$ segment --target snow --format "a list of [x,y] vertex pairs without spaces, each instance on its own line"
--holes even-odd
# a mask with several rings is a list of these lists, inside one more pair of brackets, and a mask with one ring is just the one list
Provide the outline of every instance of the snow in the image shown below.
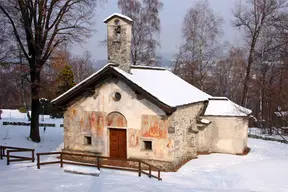
[[[80,191],[95,192],[125,192],[129,191],[146,192],[181,192],[244,192],[248,191],[267,192],[287,192],[288,185],[287,181],[288,163],[288,145],[282,143],[248,138],[248,144],[251,149],[250,153],[245,156],[240,156],[224,154],[218,154],[202,155],[197,158],[186,163],[178,172],[164,173],[161,172],[162,181],[151,179],[144,175],[139,178],[137,173],[106,169],[101,169],[101,174],[97,177],[73,174],[64,172],[64,169],[70,169],[70,165],[65,164],[63,169],[56,165],[44,165],[38,170],[35,163],[29,162],[12,162],[10,166],[6,166],[6,160],[0,160],[0,192],[18,191],[27,192],[59,192],[63,191],[76,192]],[[20,146],[22,147],[35,148],[37,152],[59,151],[63,146],[63,129],[58,127],[56,128],[47,128],[45,133],[41,130],[42,141],[39,143],[34,143],[28,140],[29,131],[29,127],[3,126],[0,119],[0,145]],[[55,160],[56,156],[43,157],[43,161],[48,160]],[[58,119],[58,125],[64,120]]]
[[117,16],[125,19],[132,22],[134,21],[129,17],[119,13],[114,13],[108,17],[102,21],[104,22],[102,23],[105,23],[110,19],[115,16]]
[[100,175],[100,171],[97,168],[93,167],[80,166],[72,165],[65,165],[64,171],[72,173],[76,173],[86,175],[98,176]]
[[208,123],[212,122],[206,119],[201,119],[200,122],[206,124],[210,124]]
[[281,112],[277,111],[279,112],[274,112],[275,115],[279,117],[287,117],[288,115],[288,111],[279,111]]
[[[254,128],[249,128],[248,131],[249,135],[256,136],[261,136],[263,138],[269,139],[271,138],[279,140],[284,141],[283,138],[287,141],[288,141],[288,136],[283,135],[281,136],[275,131],[275,127],[273,130],[272,128],[272,135],[271,135],[267,133],[264,133],[270,130],[261,128],[252,127]],[[281,130],[278,128],[279,133],[281,134]]]
[[125,77],[139,86],[161,101],[169,106],[174,107],[198,102],[208,100],[211,96],[198,89],[167,70],[154,69],[150,68],[148,69],[143,67],[131,68],[131,74],[123,71],[117,67],[115,67],[111,64],[107,64],[107,65],[69,90],[51,101],[52,103],[56,101],[65,95],[69,93],[85,83],[86,81],[90,80],[97,75],[101,71],[108,67],[110,67],[115,70],[119,73],[125,76]]
[[14,119],[18,118],[23,119],[27,119],[27,115],[26,113],[22,113],[18,111],[20,110],[8,109],[1,109],[2,111],[1,118]]
[[204,115],[205,116],[247,116],[253,112],[251,110],[238,105],[227,98],[223,97],[211,97],[213,98],[209,98],[209,102],[205,112]]
[[114,66],[114,69],[139,86],[157,98],[164,103],[172,107],[175,107],[187,104],[194,103],[207,100],[211,96],[207,94],[195,87],[180,78],[174,74],[167,70],[152,70],[137,68],[131,68],[131,74],[127,73],[120,69]]

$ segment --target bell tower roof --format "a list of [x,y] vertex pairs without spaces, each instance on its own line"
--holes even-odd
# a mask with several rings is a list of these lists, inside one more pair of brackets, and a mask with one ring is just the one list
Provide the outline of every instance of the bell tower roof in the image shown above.
[[130,17],[117,13],[113,13],[113,14],[106,18],[103,22],[105,23],[109,22],[109,20],[113,19],[115,17],[121,18],[122,19],[129,23],[132,23],[133,21]]

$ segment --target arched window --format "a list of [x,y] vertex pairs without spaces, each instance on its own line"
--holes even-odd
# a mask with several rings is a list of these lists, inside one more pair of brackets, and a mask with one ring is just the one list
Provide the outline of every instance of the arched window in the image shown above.
[[114,28],[115,36],[115,41],[120,41],[121,39],[121,27],[120,22],[117,18],[115,21],[115,30]]

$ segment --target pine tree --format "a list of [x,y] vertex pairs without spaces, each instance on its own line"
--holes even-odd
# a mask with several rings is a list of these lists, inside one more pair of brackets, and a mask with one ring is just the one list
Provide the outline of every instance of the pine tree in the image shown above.
[[71,88],[75,85],[74,79],[74,75],[72,69],[69,65],[64,65],[66,66],[62,69],[57,77],[57,90],[56,92],[58,96],[65,92]]

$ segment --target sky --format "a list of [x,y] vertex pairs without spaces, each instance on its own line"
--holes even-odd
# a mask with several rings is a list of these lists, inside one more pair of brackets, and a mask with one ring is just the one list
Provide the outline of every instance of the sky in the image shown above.
[[[162,0],[164,7],[160,13],[161,25],[161,32],[159,37],[161,46],[158,52],[163,56],[170,56],[176,54],[179,47],[181,45],[182,39],[181,29],[183,20],[188,9],[194,5],[197,0]],[[103,41],[106,37],[106,25],[102,22],[105,18],[116,12],[120,12],[117,6],[117,0],[108,0],[108,2],[101,6],[96,9],[95,20],[95,26],[96,31],[86,42],[81,45],[73,45],[72,50],[74,54],[79,55],[85,51],[90,51],[94,59],[99,60],[105,60],[107,57],[107,51],[105,46],[101,45],[100,41]],[[223,26],[223,33],[221,38],[221,42],[229,41],[231,44],[235,44],[239,43],[239,32],[237,29],[233,28],[231,23],[233,18],[232,10],[234,7],[237,0],[209,0],[210,6],[216,13],[222,17],[224,21]]]

